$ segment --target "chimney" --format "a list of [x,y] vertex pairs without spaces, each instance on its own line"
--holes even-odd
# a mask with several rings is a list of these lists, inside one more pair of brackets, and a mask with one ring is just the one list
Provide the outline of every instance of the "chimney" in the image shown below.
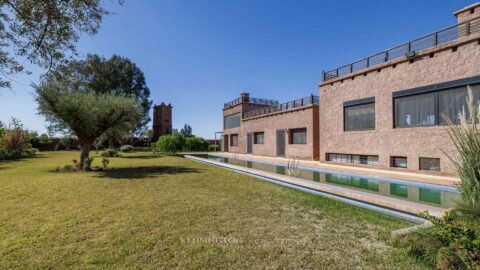
[[478,2],[463,8],[453,13],[453,15],[457,18],[457,22],[460,23],[461,23],[480,16],[480,2]]
[[242,92],[240,96],[241,96],[242,103],[243,102],[249,102],[249,94],[248,92],[244,92],[243,93]]

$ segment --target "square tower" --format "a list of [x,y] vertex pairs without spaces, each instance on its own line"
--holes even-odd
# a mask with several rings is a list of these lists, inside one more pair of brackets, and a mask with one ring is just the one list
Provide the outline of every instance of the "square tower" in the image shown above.
[[172,108],[173,108],[171,104],[166,105],[163,101],[160,105],[155,105],[154,107],[153,118],[153,127],[154,135],[153,140],[156,141],[160,136],[172,133]]

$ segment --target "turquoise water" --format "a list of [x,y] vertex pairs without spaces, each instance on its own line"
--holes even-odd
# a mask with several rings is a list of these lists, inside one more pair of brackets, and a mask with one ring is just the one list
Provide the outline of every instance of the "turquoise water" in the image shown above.
[[264,171],[284,175],[288,175],[299,178],[336,186],[340,186],[353,189],[399,199],[446,208],[451,207],[453,202],[458,195],[455,188],[416,182],[409,182],[400,180],[386,179],[381,178],[330,172],[325,172],[302,169],[290,170],[290,174],[286,166],[265,163],[247,160],[234,159],[210,155],[197,155],[197,157],[204,158],[215,161]]

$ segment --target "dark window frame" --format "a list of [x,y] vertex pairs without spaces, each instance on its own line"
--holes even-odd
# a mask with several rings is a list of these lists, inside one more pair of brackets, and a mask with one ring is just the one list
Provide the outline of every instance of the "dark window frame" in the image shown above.
[[[253,144],[257,144],[261,145],[265,143],[265,134],[262,130],[262,132],[254,132],[253,135]],[[258,135],[262,135],[262,139],[260,144],[258,141],[257,135]]]
[[[408,167],[408,158],[405,156],[391,156],[390,159],[390,167],[394,168],[407,169]],[[396,162],[395,164],[395,159],[405,159],[405,167],[399,166],[395,166]]]
[[[480,85],[480,76],[471,77],[458,80],[442,83],[419,87],[405,90],[397,91],[392,93],[392,109],[393,128],[409,128],[426,127],[439,126],[443,125],[441,120],[440,109],[440,92],[451,90],[461,87],[474,86]],[[395,103],[396,99],[413,96],[421,95],[424,94],[434,94],[435,124],[431,125],[413,126],[409,126],[401,127],[397,126],[396,108]]]
[[[308,144],[308,130],[305,126],[304,128],[299,128],[289,129],[289,144],[296,145],[304,145]],[[299,132],[303,131],[304,129],[305,135],[305,142],[300,143],[296,143],[294,142],[293,133],[295,132]]]
[[[349,101],[344,102],[343,107],[343,131],[346,132],[367,131],[377,130],[376,129],[376,106],[375,97],[369,97],[367,98]],[[373,128],[363,129],[347,130],[346,112],[348,108],[353,108],[359,106],[370,105],[373,104],[374,112],[374,126]]]
[[[439,158],[423,157],[419,157],[419,170],[426,171],[433,171],[433,172],[437,171],[437,172],[441,171],[441,159]],[[427,169],[422,167],[422,159],[438,160],[438,170]]]
[[[235,128],[239,128],[241,126],[242,116],[241,118],[241,113],[232,113],[234,114],[226,115],[224,117],[224,130],[232,129]],[[227,117],[237,116],[238,114],[239,119],[238,126],[232,127],[227,127]]]
[[[238,138],[239,138],[238,134],[230,134],[230,146],[233,147],[238,147]],[[234,137],[236,137],[236,144],[234,144],[233,136]]]
[[[379,156],[377,155],[356,154],[352,154],[332,153],[326,153],[326,161],[349,164],[358,164],[372,166],[378,166],[380,165]],[[348,161],[336,161],[332,160],[333,155],[334,156],[339,157],[337,156],[346,157],[344,158]],[[353,162],[355,161],[355,157],[358,157],[358,162]],[[374,162],[370,160],[368,159],[376,159],[376,161]]]

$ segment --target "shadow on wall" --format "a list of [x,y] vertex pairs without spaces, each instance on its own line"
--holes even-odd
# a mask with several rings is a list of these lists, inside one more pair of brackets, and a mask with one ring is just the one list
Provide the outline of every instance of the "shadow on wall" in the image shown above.
[[173,175],[187,173],[202,173],[203,170],[195,168],[184,167],[180,166],[147,166],[145,167],[117,168],[113,168],[109,170],[99,172],[99,175],[96,177],[102,178],[125,179],[139,179],[154,178],[163,175]]

